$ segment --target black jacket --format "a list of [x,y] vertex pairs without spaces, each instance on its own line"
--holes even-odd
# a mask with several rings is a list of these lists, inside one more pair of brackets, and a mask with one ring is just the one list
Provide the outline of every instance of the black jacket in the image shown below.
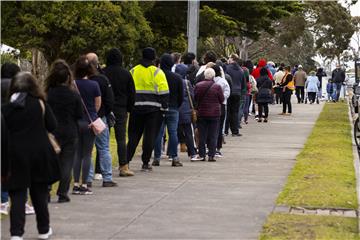
[[256,79],[258,91],[256,98],[256,102],[259,103],[271,103],[273,99],[273,97],[271,91],[273,82],[270,79],[267,75],[265,76],[261,76],[260,78]]
[[8,93],[11,81],[11,79],[9,78],[1,78],[1,104],[5,104],[7,101]]
[[58,125],[54,133],[57,139],[62,142],[76,138],[78,135],[78,130],[77,121],[82,118],[83,114],[83,109],[80,97],[78,93],[70,89],[66,86],[59,86],[54,88],[50,88],[48,94],[48,103],[52,109],[55,116],[58,122]]
[[242,88],[243,90],[245,86],[244,83],[246,83],[246,82],[243,70],[237,63],[233,63],[226,66],[226,73],[230,75],[232,80],[231,96],[232,95],[241,95],[242,91]]
[[345,72],[341,69],[337,69],[333,70],[332,74],[332,78],[333,82],[338,83],[343,83],[345,80]]
[[112,88],[112,86],[109,81],[109,80],[105,75],[101,74],[97,74],[92,76],[88,79],[95,81],[99,84],[99,86],[101,93],[101,106],[98,112],[98,116],[101,117],[107,116],[111,111],[112,113],[114,102],[114,96]]
[[161,61],[160,64],[161,68],[164,72],[168,83],[170,95],[169,98],[169,107],[178,109],[181,105],[183,101],[184,94],[183,89],[183,82],[180,75],[172,72],[171,73],[171,69],[173,65],[173,61],[171,55],[169,54],[165,54],[161,57]]

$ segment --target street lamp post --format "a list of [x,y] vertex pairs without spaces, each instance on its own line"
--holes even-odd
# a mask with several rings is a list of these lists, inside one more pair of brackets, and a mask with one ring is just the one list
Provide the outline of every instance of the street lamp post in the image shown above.
[[187,26],[188,46],[188,52],[192,52],[196,54],[197,54],[197,41],[199,34],[199,13],[200,1],[198,0],[189,0],[188,3],[188,9]]

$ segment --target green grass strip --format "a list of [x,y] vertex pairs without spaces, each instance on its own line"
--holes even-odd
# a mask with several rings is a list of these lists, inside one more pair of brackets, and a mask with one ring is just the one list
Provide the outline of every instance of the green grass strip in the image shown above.
[[356,181],[353,163],[352,141],[351,130],[348,114],[348,107],[346,103],[327,103],[319,117],[303,149],[297,157],[297,161],[288,179],[286,186],[280,194],[277,200],[277,204],[282,204],[290,206],[319,207],[350,208],[357,209],[358,205],[356,191]]
[[261,234],[259,240],[266,240],[275,239],[288,240],[321,239],[321,240],[325,239],[332,240],[336,239],[347,240],[352,240],[359,239],[358,234],[357,218],[348,218],[331,216],[295,215],[276,213],[269,216]]

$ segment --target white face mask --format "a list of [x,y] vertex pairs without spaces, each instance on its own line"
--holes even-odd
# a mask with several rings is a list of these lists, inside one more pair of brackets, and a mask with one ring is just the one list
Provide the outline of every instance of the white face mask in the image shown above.
[[12,94],[10,98],[10,102],[15,102],[19,97],[21,93],[19,92],[15,92],[17,93]]

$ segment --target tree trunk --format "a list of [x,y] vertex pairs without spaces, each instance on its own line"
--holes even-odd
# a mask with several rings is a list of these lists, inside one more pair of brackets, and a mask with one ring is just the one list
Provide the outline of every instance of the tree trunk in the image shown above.
[[40,50],[36,49],[32,49],[32,73],[36,78],[37,79],[39,84],[42,86],[46,77],[48,73],[48,63],[43,54]]

